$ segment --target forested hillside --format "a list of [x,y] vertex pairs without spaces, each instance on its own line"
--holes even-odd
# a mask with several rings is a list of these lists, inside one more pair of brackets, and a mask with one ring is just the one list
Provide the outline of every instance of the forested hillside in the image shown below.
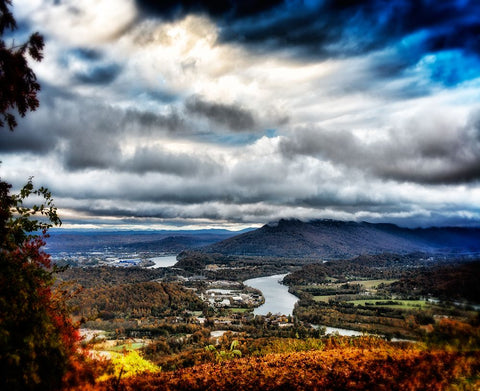
[[474,303],[480,303],[480,261],[475,261],[457,265],[446,265],[437,267],[423,268],[415,271],[409,275],[390,285],[389,290],[395,293],[402,294],[406,294],[429,297],[430,296],[444,300],[451,300],[466,301]]
[[349,258],[363,254],[394,253],[404,254],[416,252],[422,252],[446,255],[450,255],[480,252],[480,228],[437,228],[415,229],[402,228],[392,224],[379,224],[348,222],[329,220],[320,220],[308,222],[303,222],[299,220],[281,220],[277,223],[265,225],[259,229],[230,238],[204,248],[204,252],[234,255],[245,255],[336,259]]
[[176,284],[170,283],[148,282],[139,282],[96,288],[92,287],[80,291],[70,302],[75,309],[74,314],[89,319],[95,319],[99,317],[103,319],[138,317],[144,317],[160,315],[165,316],[176,314],[182,310],[194,310],[202,308],[202,304],[199,298],[195,295]]
[[64,281],[74,281],[83,288],[93,288],[98,289],[110,286],[115,286],[121,284],[142,282],[146,282],[163,277],[165,274],[165,270],[161,268],[154,269],[152,268],[140,268],[136,267],[124,268],[103,266],[94,268],[88,267],[82,267],[68,268],[59,275],[59,280]]

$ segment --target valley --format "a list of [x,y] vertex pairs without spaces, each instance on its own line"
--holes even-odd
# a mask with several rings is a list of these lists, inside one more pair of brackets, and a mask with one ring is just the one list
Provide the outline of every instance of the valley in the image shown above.
[[[56,257],[57,265],[70,266],[58,276],[58,287],[67,287],[73,293],[70,301],[75,319],[80,322],[83,332],[93,337],[83,343],[94,353],[114,358],[121,352],[140,352],[141,357],[166,372],[176,373],[180,370],[220,361],[251,357],[290,350],[301,351],[317,349],[336,338],[345,341],[349,339],[373,338],[368,344],[379,345],[374,340],[391,341],[393,350],[404,343],[427,346],[446,343],[459,349],[476,349],[480,343],[479,290],[480,262],[474,253],[429,253],[425,252],[364,254],[349,258],[328,259],[296,256],[234,255],[228,252],[210,252],[208,246],[186,249],[175,255],[166,251],[158,241],[151,240],[157,244],[142,252],[140,243],[134,245],[130,254],[122,243],[111,242],[103,249],[89,247],[96,255]],[[452,322],[445,331],[445,321]],[[122,260],[141,260],[137,262],[122,262]],[[175,241],[170,237],[169,246]]]

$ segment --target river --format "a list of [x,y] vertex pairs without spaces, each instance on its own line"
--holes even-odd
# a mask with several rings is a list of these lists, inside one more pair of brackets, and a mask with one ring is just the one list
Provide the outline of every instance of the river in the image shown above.
[[177,255],[172,255],[170,256],[160,256],[156,257],[148,258],[148,260],[152,261],[156,264],[149,267],[153,268],[168,267],[174,266],[177,261],[176,256]]
[[261,291],[265,299],[265,303],[254,309],[254,315],[266,315],[269,313],[275,314],[292,315],[295,303],[298,301],[298,298],[292,294],[288,292],[288,287],[280,283],[287,274],[281,274],[279,275],[275,275],[251,279],[244,281],[245,285],[252,287]]
[[364,335],[364,333],[359,331],[348,329],[339,328],[326,326],[313,325],[311,326],[317,329],[321,327],[325,327],[325,335],[333,335],[337,334],[343,336],[360,336]]
[[[255,288],[261,291],[265,299],[265,303],[262,305],[254,309],[254,315],[265,315],[269,313],[276,314],[278,313],[286,315],[291,315],[298,298],[292,294],[288,292],[288,286],[284,285],[280,283],[287,274],[282,274],[280,275],[275,275],[251,279],[244,281],[245,285]],[[326,334],[336,334],[348,336],[356,336],[364,334],[358,331],[331,327],[326,327]],[[312,327],[319,328],[318,324]]]

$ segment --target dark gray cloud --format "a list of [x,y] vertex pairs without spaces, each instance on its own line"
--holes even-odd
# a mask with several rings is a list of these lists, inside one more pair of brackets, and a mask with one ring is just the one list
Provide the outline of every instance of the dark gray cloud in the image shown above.
[[51,150],[54,145],[47,137],[36,129],[32,129],[32,127],[23,128],[22,131],[18,130],[14,132],[9,132],[8,129],[0,128],[0,152],[5,153],[17,153],[24,152],[45,153]]
[[120,74],[123,68],[120,64],[105,60],[103,52],[95,49],[80,47],[78,47],[67,51],[60,56],[58,60],[60,65],[65,71],[70,73],[73,80],[80,83],[101,85],[113,82]]
[[[171,105],[161,113],[130,108],[126,109],[112,106],[96,98],[87,98],[55,88],[46,84],[41,96],[43,103],[39,110],[21,120],[16,132],[0,132],[0,151],[9,154],[24,152],[40,155],[51,153],[57,154],[66,169],[74,171],[89,169],[107,169],[141,174],[153,172],[184,176],[209,175],[220,172],[222,167],[207,156],[201,157],[190,154],[166,152],[160,148],[135,147],[133,154],[124,157],[121,146],[125,143],[135,145],[134,139],[154,139],[164,136],[203,140],[212,143],[236,145],[254,142],[264,134],[255,135],[248,132],[245,140],[236,139],[235,133],[225,134],[225,127],[237,131],[246,127],[251,131],[255,123],[252,113],[237,107],[207,102],[197,98],[192,98],[183,106],[178,107]],[[205,118],[222,128],[222,133],[216,133],[215,125],[206,127],[197,118]],[[93,53],[88,55],[97,58],[97,54]]]
[[95,203],[99,200],[108,200],[109,209],[115,204],[121,203],[125,201],[131,205],[131,208],[137,208],[141,209],[143,202],[151,207],[155,204],[163,204],[182,205],[183,207],[211,202],[225,200],[230,192],[215,185],[220,183],[212,179],[211,182],[207,182],[201,178],[182,180],[172,180],[168,178],[159,179],[158,176],[150,175],[143,177],[135,177],[131,175],[122,175],[120,176],[115,176],[107,187],[100,183],[80,193],[76,189],[58,188],[54,185],[49,187],[59,196],[64,197],[70,197],[82,200],[83,204],[86,200],[90,204]]
[[476,1],[445,0],[441,2],[405,0],[394,0],[390,1],[372,0],[285,1],[275,0],[258,2],[252,1],[161,1],[137,0],[138,5],[148,15],[153,13],[170,19],[182,17],[189,13],[205,13],[214,18],[222,28],[221,33],[224,40],[266,45],[279,48],[292,47],[304,47],[313,55],[323,55],[327,53],[338,56],[355,55],[391,46],[405,37],[417,32],[425,32],[425,38],[422,42],[423,52],[462,48],[480,54],[480,45],[477,40],[480,24],[479,14],[480,4]]
[[188,130],[188,125],[183,115],[177,109],[171,109],[168,114],[156,113],[149,111],[142,111],[134,109],[127,109],[125,112],[124,119],[127,126],[130,126],[138,124],[145,130],[149,131],[157,129],[163,129],[173,133],[180,133]]
[[221,103],[207,101],[198,96],[193,96],[186,100],[185,106],[188,112],[192,114],[201,116],[222,126],[227,126],[230,130],[239,131],[252,131],[256,125],[254,117],[252,113],[244,108],[234,105],[229,105]]
[[42,83],[42,88],[39,95],[41,103],[41,108],[34,112],[23,118],[18,117],[18,126],[14,132],[7,132],[6,129],[0,129],[0,152],[10,154],[25,152],[35,154],[44,154],[51,151],[56,148],[58,141],[58,137],[61,132],[62,127],[58,125],[64,122],[62,115],[55,107],[58,101],[62,101],[66,102],[76,97],[67,90],[57,88],[46,83]]
[[[76,209],[92,216],[114,217],[125,219],[133,219],[130,224],[154,224],[153,219],[167,219],[193,222],[192,219],[203,219],[213,221],[223,221],[227,220],[233,223],[274,221],[286,217],[309,219],[328,216],[334,218],[356,220],[366,220],[376,222],[394,222],[401,225],[414,226],[444,225],[449,223],[455,225],[474,225],[478,223],[474,216],[463,215],[458,213],[458,207],[441,207],[437,209],[429,204],[429,200],[422,200],[429,209],[421,209],[420,204],[400,203],[393,197],[380,202],[348,203],[343,201],[333,193],[324,195],[321,202],[309,202],[309,200],[299,198],[294,202],[278,202],[272,203],[263,201],[259,202],[246,203],[224,200],[215,201],[211,199],[202,201],[198,198],[195,204],[192,199],[165,197],[152,203],[152,198],[139,198],[132,199],[130,193],[128,201],[124,194],[118,194],[105,200],[95,198],[77,205]],[[373,188],[363,194],[372,196],[369,200],[373,200],[372,194]],[[197,190],[206,190],[199,187]]]
[[123,110],[96,100],[89,100],[73,95],[64,100],[65,94],[60,94],[55,98],[57,91],[47,87],[43,94],[48,95],[47,103],[29,117],[21,120],[18,129],[14,132],[0,131],[0,151],[9,154],[25,152],[36,155],[44,155],[48,153],[56,153],[67,171],[76,171],[88,169],[107,169],[113,171],[139,174],[152,173],[160,173],[187,177],[212,175],[221,172],[222,167],[212,159],[206,156],[177,152],[168,152],[160,146],[154,147],[137,146],[130,143],[135,148],[132,154],[125,156],[121,149],[122,144],[128,144],[130,138],[137,139],[145,138],[149,139],[168,134],[185,134],[191,125],[185,119],[185,114],[173,110],[165,115],[131,109]]
[[222,171],[222,167],[217,163],[207,157],[201,157],[190,154],[182,153],[171,153],[158,148],[144,147],[136,149],[134,156],[123,160],[113,166],[127,172],[142,174],[149,172],[163,173],[185,177],[196,176],[203,176],[217,174]]
[[91,67],[84,71],[75,73],[74,78],[78,81],[82,83],[91,84],[108,84],[115,80],[121,71],[121,67],[117,64],[110,64],[106,65],[100,65]]
[[174,103],[174,102],[179,100],[180,98],[178,95],[171,91],[160,89],[158,87],[155,89],[150,89],[146,88],[141,91],[141,94],[147,99],[151,101],[156,101],[162,103]]
[[167,18],[176,18],[184,16],[186,13],[197,12],[205,12],[213,16],[232,18],[251,16],[267,11],[283,3],[283,0],[269,0],[259,1],[251,0],[235,1],[231,0],[227,1],[216,0],[212,1],[184,0],[179,1],[167,0],[162,1],[140,0],[136,0],[140,7],[148,13],[153,12],[157,13]]
[[480,128],[476,113],[466,126],[462,126],[444,133],[441,128],[433,128],[428,118],[419,123],[415,122],[403,129],[391,129],[386,137],[378,141],[366,142],[348,130],[324,130],[317,128],[298,128],[290,138],[284,138],[279,147],[282,154],[290,160],[297,155],[313,156],[345,167],[359,169],[384,179],[413,182],[421,184],[456,184],[480,181]]
[[63,160],[64,166],[67,170],[100,169],[106,169],[114,167],[118,163],[118,158],[121,154],[118,142],[106,134],[100,133],[91,138],[91,133],[86,132],[83,134],[79,133],[74,137],[65,142],[65,147],[61,152]]
[[316,156],[322,159],[341,163],[351,165],[358,161],[359,154],[362,150],[361,142],[349,131],[344,130],[328,131],[313,127],[309,128],[303,127],[294,130],[292,136],[283,139],[279,146],[280,150],[285,157],[291,159],[298,155]]
[[133,206],[132,208],[120,207],[117,205],[109,205],[105,206],[95,205],[86,206],[78,207],[77,210],[92,216],[106,216],[111,217],[134,218],[156,218],[169,219],[177,217],[173,209],[168,207],[163,207],[147,210],[142,210],[137,206]]
[[77,47],[70,50],[62,57],[65,61],[67,64],[69,61],[69,57],[72,56],[85,61],[97,61],[102,59],[103,55],[101,51],[97,49],[81,47]]
[[158,223],[158,219],[165,220],[170,220],[169,224],[173,224],[173,221],[177,220],[179,225],[190,224],[194,225],[198,224],[198,219],[202,219],[214,221],[228,218],[236,222],[243,222],[242,218],[238,216],[231,217],[227,211],[220,207],[206,206],[186,211],[184,205],[171,205],[157,206],[150,208],[142,208],[137,206],[127,207],[120,207],[117,205],[107,205],[103,207],[99,205],[92,205],[85,207],[80,207],[78,210],[94,218],[97,217],[93,222],[100,223],[98,216],[121,218],[123,223],[134,224],[153,224]]

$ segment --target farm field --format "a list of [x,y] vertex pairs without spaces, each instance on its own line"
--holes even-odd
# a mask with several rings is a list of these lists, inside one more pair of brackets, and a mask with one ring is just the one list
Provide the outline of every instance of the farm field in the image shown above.
[[354,300],[346,302],[356,305],[354,306],[374,306],[387,308],[402,309],[424,309],[432,306],[432,303],[425,300],[385,300],[371,299],[369,300]]

